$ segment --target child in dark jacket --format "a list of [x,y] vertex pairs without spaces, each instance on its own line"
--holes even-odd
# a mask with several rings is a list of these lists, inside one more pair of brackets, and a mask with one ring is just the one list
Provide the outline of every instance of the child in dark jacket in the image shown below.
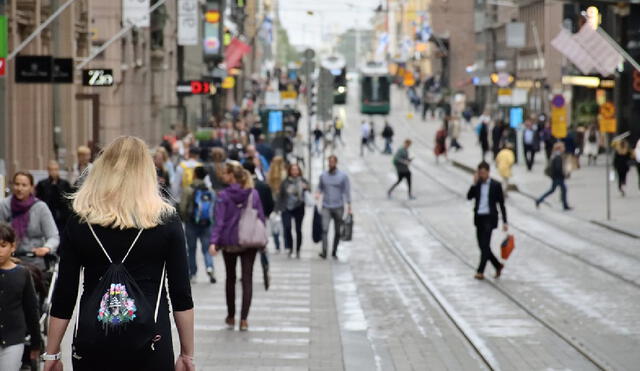
[[4,294],[0,296],[0,370],[7,371],[17,371],[21,369],[25,337],[27,333],[31,336],[31,359],[38,359],[41,341],[38,317],[38,303],[31,276],[27,269],[17,264],[12,256],[16,249],[16,236],[14,231],[8,224],[0,223],[0,291]]

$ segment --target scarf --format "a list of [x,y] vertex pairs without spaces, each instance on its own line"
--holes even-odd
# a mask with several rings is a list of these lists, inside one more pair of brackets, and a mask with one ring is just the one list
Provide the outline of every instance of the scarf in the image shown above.
[[26,235],[29,222],[29,211],[32,205],[38,201],[34,195],[30,195],[27,199],[23,200],[18,200],[15,196],[11,198],[11,215],[12,219],[11,224],[15,231],[19,240],[23,239]]

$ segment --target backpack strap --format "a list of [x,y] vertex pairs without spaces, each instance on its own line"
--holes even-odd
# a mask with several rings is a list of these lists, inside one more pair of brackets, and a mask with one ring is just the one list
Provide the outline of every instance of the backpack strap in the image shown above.
[[159,307],[161,296],[163,286],[165,277],[165,274],[166,262],[163,266],[161,278],[158,290],[158,292],[155,309],[154,314],[154,322],[157,323],[157,319]]
[[[109,261],[109,262],[113,264],[113,262],[111,258],[107,252],[99,238],[97,236],[93,228],[90,223],[87,223],[92,234],[102,250],[105,255]],[[140,229],[138,233],[133,242],[127,251],[121,262],[121,264],[123,263],[138,240],[143,230],[144,229]]]

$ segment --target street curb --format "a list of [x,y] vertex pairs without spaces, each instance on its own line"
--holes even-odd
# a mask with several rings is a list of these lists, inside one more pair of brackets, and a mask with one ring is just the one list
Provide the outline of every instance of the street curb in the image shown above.
[[615,227],[608,224],[607,223],[594,220],[590,220],[591,223],[607,229],[617,233],[622,234],[635,239],[640,239],[640,235],[635,234],[631,232]]

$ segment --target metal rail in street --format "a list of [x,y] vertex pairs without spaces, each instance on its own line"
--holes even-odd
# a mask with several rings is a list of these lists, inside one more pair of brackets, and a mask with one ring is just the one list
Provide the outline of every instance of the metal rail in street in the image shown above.
[[[564,332],[536,313],[523,302],[517,298],[508,290],[492,280],[488,279],[486,281],[500,294],[525,312],[534,320],[550,331],[568,345],[575,350],[596,367],[601,370],[611,370],[615,368],[607,362],[599,357],[592,351],[583,345],[581,341],[573,336]],[[472,269],[476,267],[466,259],[459,250],[448,243],[429,225],[421,220],[413,208],[409,206],[404,206],[411,214],[415,216],[418,223],[424,227],[439,243],[439,245],[445,249],[464,264]],[[401,255],[410,269],[416,273],[418,279],[427,290],[425,283],[417,273],[421,273],[415,263],[401,247],[396,244],[391,244],[391,247]],[[417,169],[422,173],[435,182],[441,185],[451,192],[458,196],[462,197],[461,193],[440,181],[434,176],[423,169]],[[376,174],[376,171],[366,162],[365,163],[368,169]],[[456,327],[460,328],[460,324],[457,322]],[[471,344],[471,345],[476,348],[477,344]],[[483,357],[485,363],[488,361]]]

